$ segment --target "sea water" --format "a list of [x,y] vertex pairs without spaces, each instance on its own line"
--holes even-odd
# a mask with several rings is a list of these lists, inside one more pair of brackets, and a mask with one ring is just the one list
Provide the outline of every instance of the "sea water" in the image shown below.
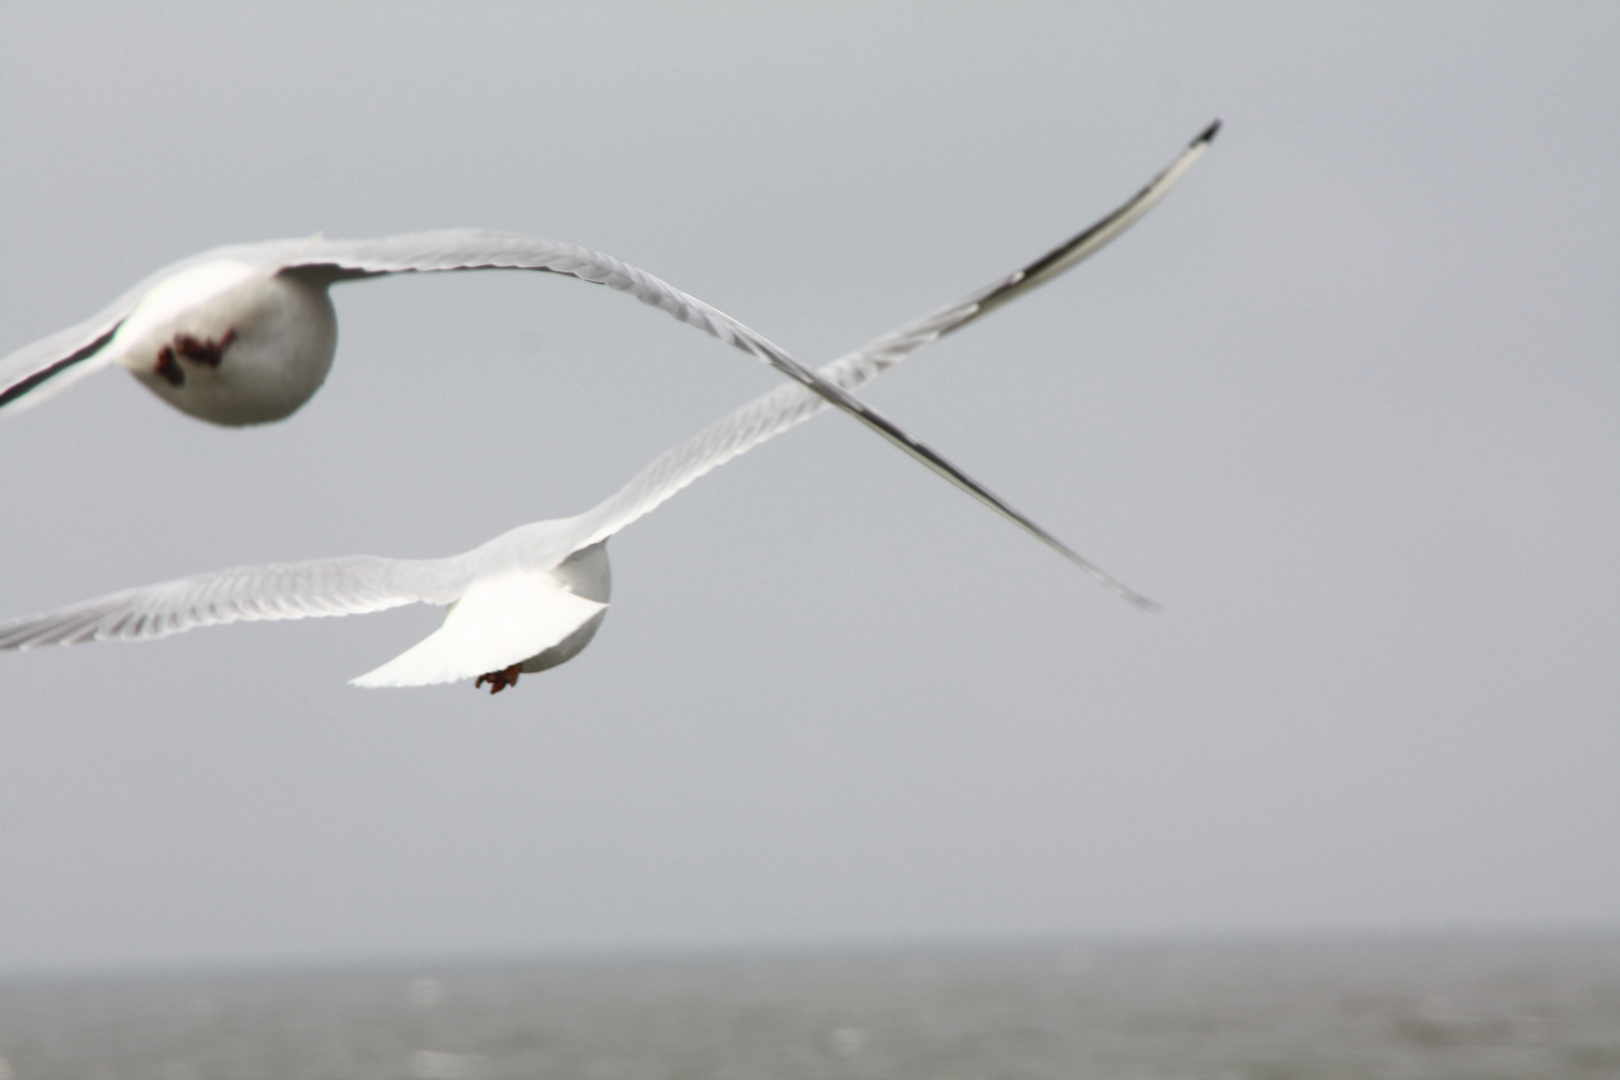
[[289,1080],[293,1078],[723,1080],[1113,1078],[1232,1080],[1620,1078],[1620,934],[1580,937],[1124,943],[569,960],[20,980],[0,983],[0,1080]]

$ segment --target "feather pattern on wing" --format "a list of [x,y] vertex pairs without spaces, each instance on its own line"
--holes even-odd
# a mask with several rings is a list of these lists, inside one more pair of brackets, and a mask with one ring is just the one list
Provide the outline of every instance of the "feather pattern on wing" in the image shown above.
[[761,356],[761,349],[781,351],[739,322],[652,275],[604,253],[570,243],[521,234],[481,229],[449,229],[363,240],[316,240],[284,265],[288,272],[306,271],[333,281],[390,274],[499,269],[531,270],[572,277],[623,292],[752,355]]
[[802,364],[788,352],[734,318],[647,273],[610,256],[572,244],[488,230],[443,230],[364,241],[316,241],[287,264],[289,270],[305,269],[319,276],[323,270],[339,279],[377,274],[482,269],[523,269],[564,274],[621,291],[768,364],[850,414],[920,462],[1001,513],[1048,540],[1041,532],[935,451],[903,431],[890,420]]
[[372,556],[349,557],[232,568],[117,592],[46,614],[24,617],[0,623],[0,649],[25,649],[48,644],[73,644],[97,639],[150,640],[198,627],[241,621],[292,619],[376,612],[426,598],[418,591],[401,587],[413,562]]
[[[834,382],[809,369],[785,351],[726,314],[617,259],[574,245],[482,230],[451,230],[371,241],[315,241],[286,265],[338,276],[490,268],[518,268],[563,273],[619,289],[766,362],[845,412],[964,492],[1011,521],[1132,602],[1145,607],[1151,603],[1077,553],[940,454]],[[740,451],[731,449],[715,462],[703,463],[702,472]],[[999,282],[991,288],[1002,289],[1019,283],[1017,274],[1012,282]],[[1060,269],[1079,261],[1077,256],[1068,259]],[[1059,272],[1054,270],[1029,284]],[[976,309],[958,322],[971,319]]]
[[[950,333],[1083,261],[1123,232],[1162,198],[1205,150],[1219,128],[1218,120],[1191,142],[1174,162],[1117,209],[1019,270],[998,279],[933,312],[885,334],[819,369],[818,375],[844,392],[853,392],[919,348]],[[613,496],[582,517],[587,529],[585,544],[607,538],[651,510],[706,473],[820,411],[828,401],[800,386],[789,384],[775,389],[744,405],[660,456]]]

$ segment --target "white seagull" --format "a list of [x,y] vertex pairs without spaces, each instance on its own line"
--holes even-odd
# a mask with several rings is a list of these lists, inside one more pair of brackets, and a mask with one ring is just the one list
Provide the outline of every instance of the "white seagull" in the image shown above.
[[0,360],[0,410],[26,408],[110,365],[122,366],[166,402],[191,415],[221,425],[237,426],[283,420],[307,402],[324,383],[338,342],[336,316],[328,290],[333,283],[404,273],[508,269],[552,273],[604,285],[656,307],[803,380],[798,364],[744,325],[647,273],[600,252],[545,238],[487,230],[451,229],[363,240],[285,239],[222,247],[202,252],[157,271],[91,319],[23,347]]
[[[362,687],[430,685],[472,678],[498,692],[525,674],[546,670],[573,658],[592,640],[606,612],[611,592],[606,540],[702,475],[836,402],[929,342],[934,341],[1073,266],[1112,240],[1161,199],[1202,154],[1219,128],[1219,120],[1194,139],[1169,167],[1113,213],[1021,269],[822,367],[812,383],[782,386],[739,408],[657,458],[611,498],[579,516],[523,524],[466,553],[440,559],[406,560],[367,555],[226,569],[111,594],[56,611],[0,623],[0,649],[24,650],[46,644],[74,644],[97,639],[150,640],[197,627],[232,622],[359,614],[421,601],[450,608],[440,628],[396,658],[351,682]],[[990,497],[993,505],[1135,605],[1153,607],[1149,601]],[[819,389],[823,381],[837,391],[836,397]]]
[[283,420],[317,392],[330,369],[337,341],[336,316],[328,291],[333,283],[403,273],[511,269],[559,274],[621,291],[767,363],[849,413],[949,480],[1006,514],[1007,508],[939,455],[739,321],[646,272],[589,248],[533,236],[486,230],[451,229],[364,240],[289,239],[223,247],[200,253],[154,273],[92,319],[30,344],[0,360],[0,412],[29,407],[112,363],[126,368],[145,386],[183,412],[217,424],[236,426]]
[[152,274],[91,319],[25,346],[0,360],[0,411],[25,409],[110,365],[122,366],[159,397],[185,413],[220,425],[237,426],[282,420],[304,405],[323,384],[335,354],[338,324],[328,289],[335,283],[396,274],[483,270],[524,270],[572,277],[625,293],[758,358],[848,408],[841,395],[776,346],[735,319],[646,272],[600,252],[556,240],[491,230],[449,229],[363,240],[328,240],[319,235],[221,247],[193,255]]

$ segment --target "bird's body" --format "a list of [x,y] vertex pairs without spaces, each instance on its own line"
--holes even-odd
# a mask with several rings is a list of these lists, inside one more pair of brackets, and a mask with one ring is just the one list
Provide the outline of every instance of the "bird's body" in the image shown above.
[[120,325],[107,347],[112,362],[127,369],[154,393],[182,411],[208,421],[233,426],[277,421],[290,415],[312,397],[325,380],[337,348],[337,317],[326,286],[298,272],[270,272],[235,259],[207,261],[171,275],[147,293]]
[[[1200,155],[1217,129],[1212,125],[1156,180],[1108,217],[1026,266],[819,369],[813,383],[787,383],[741,407],[660,456],[611,497],[582,515],[521,525],[463,554],[440,559],[405,560],[363,556],[231,569],[120,592],[51,613],[0,623],[0,650],[110,638],[145,639],[224,622],[364,613],[421,601],[451,607],[441,627],[413,648],[353,682],[366,687],[442,683],[478,676],[499,691],[523,673],[544,670],[576,656],[596,634],[611,596],[606,544],[611,536],[717,466],[844,398],[922,345],[937,339],[1072,266],[1104,245],[1153,205]],[[1005,508],[1005,512],[1126,598],[1145,606],[1143,598]],[[244,277],[203,301],[228,310],[230,290],[251,279]],[[225,282],[229,275],[211,270],[196,274],[199,283]],[[168,327],[161,302],[153,302],[153,327]]]

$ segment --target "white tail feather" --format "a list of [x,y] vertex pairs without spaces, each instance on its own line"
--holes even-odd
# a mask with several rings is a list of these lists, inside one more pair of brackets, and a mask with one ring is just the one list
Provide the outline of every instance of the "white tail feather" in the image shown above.
[[452,605],[441,628],[390,662],[350,681],[359,687],[412,686],[452,682],[499,670],[532,657],[563,640],[608,605],[575,595],[548,573],[513,572],[477,579],[463,596]]

